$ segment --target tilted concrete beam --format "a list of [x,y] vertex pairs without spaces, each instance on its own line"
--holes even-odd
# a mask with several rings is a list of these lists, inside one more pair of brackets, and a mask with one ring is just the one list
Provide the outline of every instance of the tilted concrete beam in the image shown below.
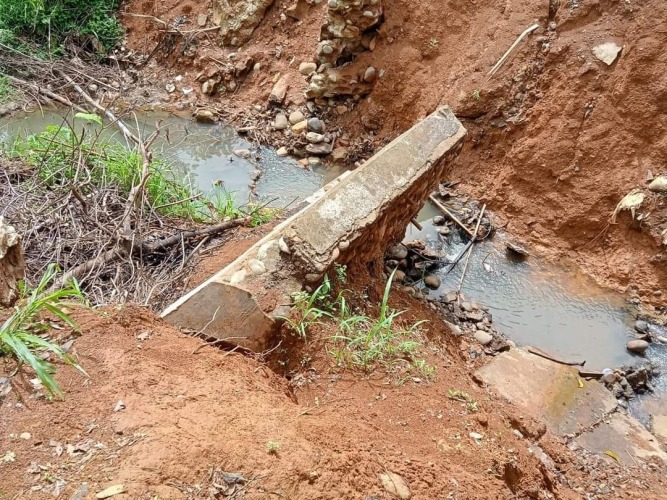
[[279,318],[289,314],[291,296],[306,284],[318,282],[334,262],[344,264],[353,261],[369,262],[382,256],[387,246],[402,239],[406,227],[444,176],[447,166],[459,155],[466,131],[448,107],[443,107],[415,125],[376,154],[361,167],[329,184],[305,201],[297,213],[279,225],[235,261],[167,308],[161,315],[165,320],[177,326],[194,330],[259,352],[267,347],[279,324]]

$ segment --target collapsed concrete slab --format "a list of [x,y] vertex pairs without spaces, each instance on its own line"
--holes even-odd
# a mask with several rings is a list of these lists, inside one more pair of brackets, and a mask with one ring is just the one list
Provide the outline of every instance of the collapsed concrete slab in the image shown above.
[[420,122],[389,144],[355,171],[340,177],[304,201],[297,213],[279,225],[235,261],[167,308],[161,315],[169,323],[186,328],[257,351],[265,350],[278,326],[280,318],[289,314],[292,294],[302,289],[304,285],[317,283],[335,262],[345,264],[354,261],[368,262],[381,257],[388,245],[400,241],[408,224],[446,173],[447,166],[459,155],[466,132],[449,108],[443,107]]
[[621,461],[632,465],[635,459],[660,458],[667,463],[667,455],[660,447],[656,439],[634,418],[620,413],[617,402],[610,392],[596,381],[582,381],[575,368],[558,364],[520,349],[513,349],[497,356],[493,361],[476,372],[476,377],[496,392],[537,420],[544,422],[549,430],[556,435],[576,436],[576,442],[590,451],[603,454],[607,451],[614,451]]

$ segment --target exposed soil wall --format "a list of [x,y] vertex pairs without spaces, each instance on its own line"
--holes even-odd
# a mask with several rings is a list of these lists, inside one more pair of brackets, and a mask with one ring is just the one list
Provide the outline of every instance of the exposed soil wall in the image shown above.
[[[372,151],[444,103],[450,104],[471,134],[460,160],[449,174],[508,222],[507,230],[528,242],[537,251],[555,258],[574,261],[599,281],[658,305],[667,286],[666,254],[660,240],[667,220],[663,198],[650,196],[642,212],[650,216],[639,225],[623,215],[617,225],[608,226],[610,213],[627,191],[645,184],[648,170],[655,175],[665,170],[665,88],[667,6],[658,0],[637,2],[606,1],[550,2],[510,2],[496,3],[440,0],[429,2],[397,0],[384,4],[384,19],[373,51],[359,52],[351,65],[362,69],[373,65],[380,74],[370,95],[362,100],[344,99],[320,110],[323,117],[341,127],[344,138],[364,139]],[[300,62],[313,60],[326,10],[323,5],[309,6],[301,22],[282,15],[291,2],[276,1],[247,44],[239,49],[223,49],[200,36],[196,49],[179,56],[175,52],[167,56],[173,71],[190,79],[231,52],[250,56],[260,64],[233,93],[199,99],[196,104],[231,107],[240,117],[251,104],[264,104],[278,73],[285,77],[289,85],[284,107],[289,111],[305,105],[306,78],[297,71]],[[207,6],[171,1],[147,9],[134,0],[125,9],[168,19],[207,11]],[[130,48],[150,49],[157,25],[146,18],[127,17]],[[497,74],[489,79],[487,72],[524,29],[536,22],[542,26],[521,43]],[[594,57],[592,47],[612,41],[624,47],[618,59],[609,67]],[[164,97],[168,101],[179,100],[174,95]]]

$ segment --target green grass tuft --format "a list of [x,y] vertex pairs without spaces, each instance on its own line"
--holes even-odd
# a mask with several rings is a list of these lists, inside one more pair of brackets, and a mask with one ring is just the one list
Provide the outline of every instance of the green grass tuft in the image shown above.
[[54,354],[62,361],[75,367],[85,374],[85,372],[75,359],[68,355],[59,347],[37,334],[45,329],[38,316],[44,313],[50,313],[78,332],[78,327],[66,311],[67,306],[71,305],[73,300],[80,304],[84,301],[83,295],[76,282],[72,280],[63,288],[53,291],[47,290],[57,272],[57,267],[53,264],[48,267],[36,289],[30,290],[24,288],[22,302],[0,328],[0,354],[10,355],[16,358],[20,365],[27,364],[33,369],[50,396],[61,396],[64,394],[52,376],[56,367],[41,357],[40,352],[49,352]]

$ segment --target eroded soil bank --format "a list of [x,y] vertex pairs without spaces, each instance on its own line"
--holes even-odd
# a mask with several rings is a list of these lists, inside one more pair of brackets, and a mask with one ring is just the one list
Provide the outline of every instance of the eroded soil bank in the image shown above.
[[[663,235],[666,220],[664,199],[651,194],[640,211],[644,216],[639,224],[624,216],[610,226],[610,216],[617,203],[632,189],[645,186],[648,174],[655,176],[665,170],[664,125],[665,55],[667,7],[660,1],[625,2],[599,1],[486,4],[454,1],[413,2],[398,0],[384,4],[384,18],[373,51],[360,52],[351,64],[360,71],[372,65],[380,76],[366,99],[338,99],[317,107],[317,113],[333,128],[340,127],[341,156],[356,162],[442,104],[450,104],[471,134],[451,178],[507,219],[507,230],[529,243],[534,249],[553,258],[572,260],[601,283],[636,296],[660,308],[667,281]],[[191,36],[188,44],[177,43],[171,50],[161,50],[145,70],[147,77],[161,90],[179,74],[195,91],[184,98],[181,92],[150,94],[143,102],[159,105],[172,104],[185,108],[217,107],[240,122],[263,121],[268,126],[276,112],[306,111],[306,79],[299,71],[300,62],[313,61],[326,9],[324,3],[304,8],[300,22],[285,14],[293,2],[276,0],[245,46],[222,48],[206,36]],[[169,1],[157,5],[138,2],[127,3],[128,49],[146,54],[157,42],[159,23],[136,13],[171,20],[183,17],[193,28],[199,15],[209,13],[209,4]],[[197,76],[249,57],[255,65],[234,90],[211,97],[202,94]],[[265,109],[270,91],[280,74],[288,84],[284,110],[257,112],[253,105]],[[496,74],[489,78],[489,70],[523,30],[537,22],[540,26],[515,51]],[[609,41],[623,47],[619,56],[610,67],[596,58],[591,49]],[[289,133],[267,132],[267,140],[278,145],[291,142]]]

